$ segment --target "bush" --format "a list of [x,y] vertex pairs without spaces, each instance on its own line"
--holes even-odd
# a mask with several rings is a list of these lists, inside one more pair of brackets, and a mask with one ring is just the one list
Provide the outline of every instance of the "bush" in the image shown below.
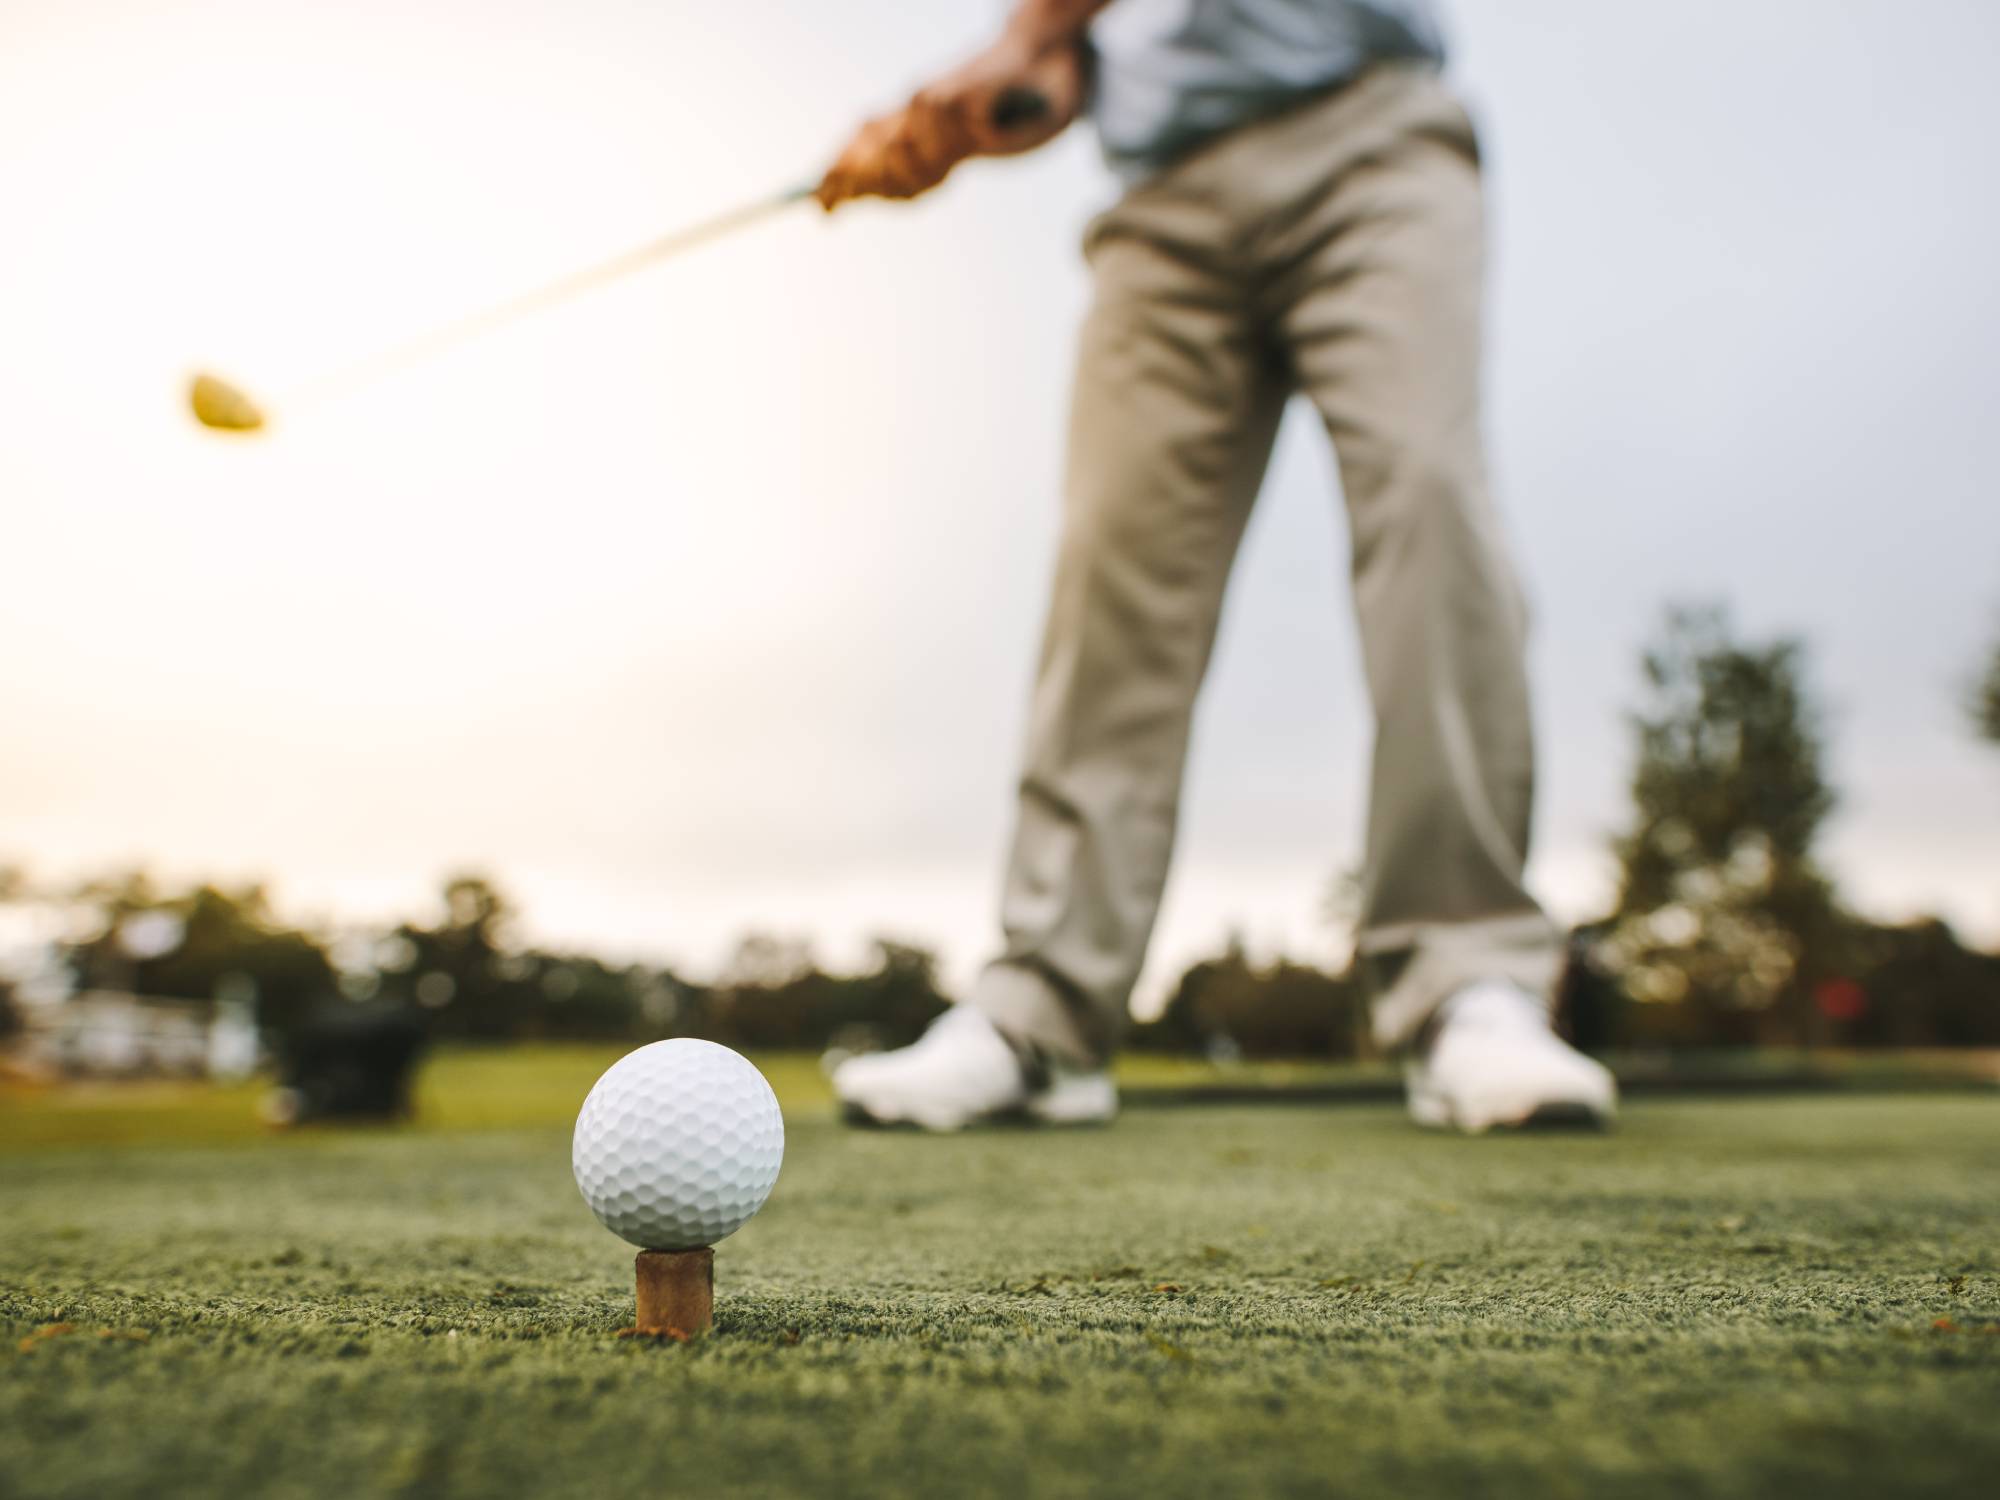
[[936,984],[934,957],[925,950],[884,940],[875,942],[874,968],[857,976],[836,976],[820,970],[802,949],[755,937],[746,940],[724,981],[706,995],[699,1017],[677,1031],[743,1047],[822,1049],[839,1037],[843,1045],[870,1044],[882,1047],[906,1046],[949,1005]]
[[1193,965],[1181,979],[1159,1019],[1133,1028],[1128,1044],[1138,1050],[1217,1056],[1345,1058],[1356,1055],[1365,1013],[1361,982],[1283,959],[1262,967],[1252,964],[1238,944],[1233,943],[1222,956]]

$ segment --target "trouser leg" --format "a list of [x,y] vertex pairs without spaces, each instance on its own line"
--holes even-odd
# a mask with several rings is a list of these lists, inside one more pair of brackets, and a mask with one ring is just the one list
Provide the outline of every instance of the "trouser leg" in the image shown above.
[[1265,246],[1277,319],[1300,382],[1323,416],[1337,451],[1352,533],[1353,591],[1376,726],[1359,947],[1379,981],[1373,1027],[1383,1046],[1407,1044],[1449,993],[1475,978],[1510,977],[1547,998],[1560,960],[1555,931],[1523,884],[1534,775],[1523,600],[1487,483],[1479,409],[1483,230],[1477,146],[1460,107],[1434,78],[1409,75],[1374,85],[1371,155],[1317,178],[1295,151],[1295,183],[1272,171],[1289,209]]
[[1202,243],[1218,227],[1165,191],[1132,196],[1093,227],[1090,246],[1096,297],[1081,336],[1073,396],[1062,538],[1033,698],[1016,821],[1003,884],[1004,954],[984,973],[971,998],[1007,1032],[1077,1062],[1101,1062],[1117,1044],[1156,915],[1170,860],[1193,705],[1211,653],[1226,581],[1269,456],[1285,392],[1272,353],[1253,327],[1240,279],[1205,261]]
[[1288,377],[1316,402],[1336,446],[1352,525],[1355,600],[1377,729],[1359,944],[1383,982],[1373,1025],[1384,1046],[1407,1044],[1451,991],[1476,978],[1508,977],[1547,997],[1560,960],[1555,930],[1522,884],[1534,779],[1522,600],[1485,480],[1478,393],[1483,222],[1475,142],[1461,108],[1427,72],[1384,68],[1334,96],[1235,135],[1127,199],[1093,234],[1098,300],[1084,332],[1073,411],[1065,534],[1034,701],[1021,803],[1003,897],[1006,952],[984,975],[973,999],[1010,1032],[1081,1060],[1102,1059],[1116,1043],[1165,881],[1192,705],[1207,663],[1230,564],[1265,465]]

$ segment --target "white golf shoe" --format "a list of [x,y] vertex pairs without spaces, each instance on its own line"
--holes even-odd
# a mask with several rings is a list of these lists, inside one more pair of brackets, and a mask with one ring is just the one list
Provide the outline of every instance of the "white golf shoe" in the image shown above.
[[930,1131],[953,1131],[978,1122],[1015,1119],[1050,1125],[1106,1123],[1116,1115],[1118,1096],[1107,1072],[1076,1069],[1024,1059],[981,1011],[959,1004],[937,1019],[914,1045],[892,1051],[855,1056],[840,1063],[830,1076],[833,1089],[849,1117],[882,1125],[914,1125]]
[[1545,1009],[1533,996],[1508,981],[1484,981],[1459,990],[1442,1006],[1429,1045],[1405,1067],[1408,1108],[1418,1124],[1476,1134],[1491,1128],[1530,1125],[1608,1126],[1616,1112],[1617,1087],[1609,1070],[1575,1050],[1553,1032]]

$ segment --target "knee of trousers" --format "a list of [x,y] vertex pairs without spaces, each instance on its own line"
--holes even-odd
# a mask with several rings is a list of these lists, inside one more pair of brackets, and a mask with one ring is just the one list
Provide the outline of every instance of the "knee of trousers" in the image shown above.
[[1353,537],[1352,564],[1358,606],[1366,617],[1371,609],[1389,614],[1432,610],[1435,601],[1446,600],[1457,606],[1441,618],[1472,622],[1490,645],[1512,649],[1526,636],[1527,602],[1509,542],[1480,472],[1465,466],[1414,458],[1398,464],[1396,474],[1378,487],[1360,492],[1350,481],[1350,508]]

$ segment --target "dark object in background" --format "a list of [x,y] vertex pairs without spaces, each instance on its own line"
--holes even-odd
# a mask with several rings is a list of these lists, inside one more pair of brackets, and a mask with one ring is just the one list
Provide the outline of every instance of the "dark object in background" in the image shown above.
[[266,1115],[272,1124],[290,1125],[319,1120],[398,1120],[412,1114],[411,1083],[428,1036],[416,1012],[401,1005],[334,1003],[314,1011],[284,1043],[280,1083],[267,1105]]
[[1183,975],[1159,1017],[1131,1028],[1126,1041],[1131,1050],[1202,1056],[1219,1063],[1249,1057],[1354,1058],[1366,1039],[1366,994],[1375,974],[1336,975],[1282,958],[1264,965],[1254,962],[1233,936],[1224,954],[1197,963]]
[[1600,922],[1575,929],[1567,939],[1566,963],[1556,989],[1554,1008],[1555,1022],[1577,1049],[1595,1055],[1619,1044],[1622,1038],[1625,997],[1617,977],[1606,969],[1594,950],[1610,925]]

